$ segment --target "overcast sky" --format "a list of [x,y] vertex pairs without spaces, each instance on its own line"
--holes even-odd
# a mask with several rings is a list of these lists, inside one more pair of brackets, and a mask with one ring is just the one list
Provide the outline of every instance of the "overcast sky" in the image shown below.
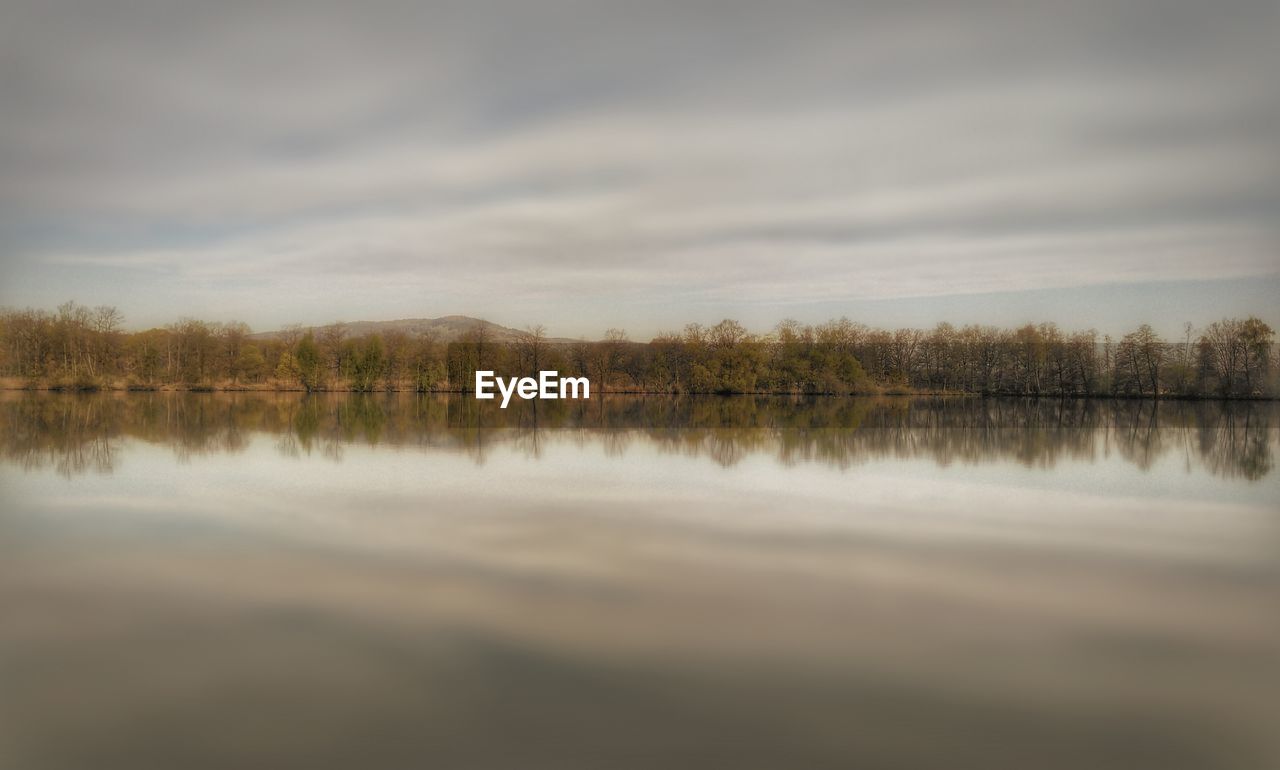
[[4,0],[0,13],[0,305],[52,308],[65,299],[120,306],[131,329],[191,316],[274,326],[468,313],[513,326],[544,322],[554,335],[599,337],[608,326],[626,327],[636,337],[732,315],[760,332],[785,316],[811,322],[842,314],[871,324],[929,326],[941,320],[1009,325],[1035,319],[1117,333],[1148,320],[1165,333],[1227,315],[1257,314],[1280,328],[1280,2],[911,2],[532,2],[279,3]]

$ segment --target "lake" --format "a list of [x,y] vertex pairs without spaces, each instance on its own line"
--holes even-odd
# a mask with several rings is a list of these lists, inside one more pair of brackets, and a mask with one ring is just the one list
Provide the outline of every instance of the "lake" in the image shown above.
[[290,768],[1230,768],[1280,767],[1275,717],[1280,681],[1280,404],[1262,402],[704,397],[610,397],[498,407],[456,395],[70,394],[0,393],[0,767],[21,770],[267,767]]

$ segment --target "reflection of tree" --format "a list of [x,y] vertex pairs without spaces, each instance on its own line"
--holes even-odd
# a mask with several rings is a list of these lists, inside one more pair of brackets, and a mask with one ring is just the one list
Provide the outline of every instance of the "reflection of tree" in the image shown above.
[[1119,403],[1114,411],[1115,436],[1120,454],[1144,470],[1149,469],[1167,448],[1163,441],[1164,432],[1160,430],[1159,420],[1160,404],[1155,401],[1128,401]]
[[3,421],[0,426],[3,444],[0,448],[4,458],[29,471],[51,465],[61,476],[70,477],[88,472],[109,473],[114,469],[118,452],[117,431],[113,429],[121,417],[109,404],[85,403],[72,410],[61,409],[55,401],[23,398],[3,404]]
[[661,450],[732,466],[750,455],[768,454],[785,464],[819,462],[842,468],[878,458],[930,459],[942,465],[1010,461],[1046,469],[1063,459],[1090,461],[1112,451],[1144,470],[1171,452],[1183,453],[1216,475],[1257,480],[1272,472],[1280,405],[1267,402],[1203,402],[947,398],[875,399],[804,397],[670,397],[612,396],[584,401],[513,402],[507,410],[466,396],[401,394],[212,394],[168,393],[75,395],[26,393],[0,399],[1,450],[5,459],[31,469],[51,465],[64,475],[111,470],[119,456],[119,440],[126,437],[171,447],[179,458],[244,451],[254,434],[273,434],[278,451],[289,456],[317,453],[339,462],[348,444],[424,447],[464,452],[480,463],[494,446],[512,447],[538,458],[546,441],[591,443],[612,456],[622,456],[640,440]]
[[1202,424],[1196,432],[1200,451],[1206,466],[1216,474],[1231,477],[1241,477],[1252,481],[1263,478],[1270,473],[1274,466],[1270,435],[1272,430],[1269,420],[1253,411],[1237,412],[1231,409],[1220,409],[1213,412],[1214,422]]
[[[69,478],[91,471],[99,473],[109,473],[114,469],[116,456],[118,449],[108,438],[99,436],[82,443],[65,446],[65,451],[58,453],[51,453],[51,458],[59,475]],[[34,464],[26,461],[23,466],[30,469]]]
[[334,409],[334,414],[337,424],[337,433],[346,444],[361,441],[370,445],[376,445],[380,442],[386,421],[386,413],[383,406],[376,397],[363,394],[359,394],[339,400]]

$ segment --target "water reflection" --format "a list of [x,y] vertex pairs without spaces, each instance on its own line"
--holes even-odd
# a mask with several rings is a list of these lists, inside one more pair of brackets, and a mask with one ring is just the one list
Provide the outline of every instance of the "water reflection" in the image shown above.
[[1280,643],[1279,487],[1273,467],[1280,425],[1276,404],[920,399],[628,398],[495,409],[456,397],[235,394],[6,395],[0,406],[0,768],[47,770],[251,767],[306,770],[362,768],[751,769],[801,768],[1195,770],[1280,766],[1273,721]]
[[784,465],[813,461],[844,469],[872,459],[930,459],[939,464],[1007,462],[1048,469],[1063,459],[1090,461],[1117,456],[1145,471],[1168,455],[1218,476],[1256,481],[1274,471],[1280,406],[1272,402],[1161,402],[1134,400],[864,399],[764,397],[611,397],[588,402],[520,402],[504,410],[460,396],[435,395],[157,394],[10,394],[0,399],[0,450],[7,461],[32,469],[51,466],[64,476],[111,471],[120,458],[119,440],[128,437],[171,447],[180,458],[244,451],[255,432],[274,435],[279,453],[288,456],[317,455],[341,461],[345,445],[433,448],[465,453],[481,463],[496,446],[516,447],[536,458],[548,441],[598,442],[606,455],[621,456],[636,442],[731,467],[751,455],[768,455]]

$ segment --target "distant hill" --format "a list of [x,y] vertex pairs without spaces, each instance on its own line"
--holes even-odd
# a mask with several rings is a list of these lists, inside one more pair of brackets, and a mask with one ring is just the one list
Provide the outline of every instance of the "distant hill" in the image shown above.
[[[449,315],[437,318],[404,319],[387,321],[360,321],[340,323],[348,336],[356,337],[371,333],[402,332],[411,335],[428,334],[440,343],[456,342],[469,332],[483,328],[488,339],[495,342],[513,342],[519,340],[524,332],[481,319],[460,315]],[[254,339],[277,339],[286,332],[280,331],[252,333]],[[570,338],[548,337],[546,341],[552,343],[568,343],[578,341]],[[303,327],[317,329],[321,327]]]

